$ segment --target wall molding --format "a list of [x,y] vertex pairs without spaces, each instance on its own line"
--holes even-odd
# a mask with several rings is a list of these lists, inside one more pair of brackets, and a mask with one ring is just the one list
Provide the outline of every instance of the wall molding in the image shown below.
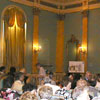
[[[54,3],[54,4],[58,5],[58,8],[54,8],[49,6],[51,6],[44,5],[40,3],[34,2],[28,0],[9,0],[13,2],[20,3],[20,4],[26,5],[26,6],[30,6],[30,7],[36,7],[42,10],[44,10],[58,14],[74,13],[74,12],[80,12],[83,11],[85,9],[85,10],[92,10],[92,9],[97,9],[97,8],[100,8],[100,3],[90,4],[91,5],[83,6],[83,3],[84,1],[74,1],[74,2],[64,3],[63,6],[62,3],[60,5],[58,5],[59,3]],[[72,7],[72,8],[64,8],[64,9],[60,9],[59,6],[65,7],[65,6],[75,5],[75,4],[81,4],[81,6],[78,7]],[[48,3],[53,3],[52,1],[47,0]],[[92,2],[93,0],[90,0],[88,2]],[[41,1],[45,1],[45,0],[41,0]],[[89,6],[87,7],[87,6]]]

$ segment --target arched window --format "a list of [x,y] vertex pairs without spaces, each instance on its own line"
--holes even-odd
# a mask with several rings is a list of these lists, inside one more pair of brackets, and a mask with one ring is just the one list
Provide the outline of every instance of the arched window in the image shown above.
[[5,64],[8,68],[12,66],[15,66],[20,69],[20,68],[24,67],[24,64],[25,60],[24,62],[25,58],[24,60],[25,56],[24,58],[25,54],[25,42],[26,26],[26,21],[24,13],[19,8],[15,7],[9,7],[4,11],[3,18],[3,32],[4,36],[3,49],[3,60],[4,66]]

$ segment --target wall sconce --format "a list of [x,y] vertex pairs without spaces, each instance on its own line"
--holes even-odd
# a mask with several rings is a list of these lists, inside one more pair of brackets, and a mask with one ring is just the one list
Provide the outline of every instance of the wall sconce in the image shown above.
[[37,44],[34,44],[33,47],[33,51],[35,52],[39,52],[41,50],[41,46]]
[[79,48],[79,52],[82,54],[86,54],[86,47],[82,47],[84,46],[80,47]]

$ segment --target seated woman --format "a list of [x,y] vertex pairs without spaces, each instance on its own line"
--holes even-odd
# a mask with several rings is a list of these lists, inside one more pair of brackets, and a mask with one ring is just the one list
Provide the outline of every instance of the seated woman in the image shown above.
[[[74,89],[72,96],[74,100],[79,100],[79,98],[81,98],[80,100],[82,99],[82,100],[84,99],[84,100],[91,100],[89,99],[89,95],[87,95],[87,91],[85,92],[86,93],[86,97],[84,95],[81,95],[81,94],[84,94],[84,90],[86,89],[87,90],[88,87],[87,85],[89,84],[85,80],[80,80],[77,82],[77,85],[76,88]],[[86,99],[87,97],[88,99]],[[83,98],[83,99],[82,98]]]
[[[77,85],[73,92],[72,96],[74,100],[91,100],[95,97],[97,97],[99,92],[98,90],[91,86],[88,86],[88,83],[84,80],[79,80],[77,83]],[[88,99],[86,99],[86,98],[87,98]]]
[[51,100],[51,99],[53,95],[53,89],[49,86],[45,86],[45,85],[41,87],[38,89],[38,95],[40,99],[40,100],[44,99],[47,100]]
[[28,91],[24,93],[23,93],[19,99],[20,100],[39,100],[35,94],[29,91]]
[[24,74],[20,72],[17,72],[15,76],[15,81],[13,85],[12,86],[12,90],[16,90],[19,94],[22,94],[22,88],[24,84]]
[[[19,96],[20,96],[18,92],[14,90],[11,89],[12,85],[14,81],[14,78],[12,76],[8,75],[3,81],[3,87],[0,91],[0,98],[4,98],[2,99],[8,100],[18,100]],[[1,100],[1,99],[0,99],[0,100]]]
[[31,74],[27,73],[27,70],[25,68],[21,68],[23,69],[20,69],[20,73],[21,71],[24,75],[24,84],[33,83],[33,79]]

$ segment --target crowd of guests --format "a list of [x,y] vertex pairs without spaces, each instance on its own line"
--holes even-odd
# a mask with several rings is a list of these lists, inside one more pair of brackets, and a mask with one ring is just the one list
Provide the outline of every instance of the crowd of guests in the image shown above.
[[90,72],[86,72],[86,74],[85,75],[81,74],[68,74],[63,77],[62,81],[56,80],[56,79],[52,72],[47,71],[45,72],[44,68],[39,64],[36,65],[39,70],[39,74],[38,76],[39,82],[37,85],[34,75],[30,74],[27,73],[25,68],[20,69],[20,71],[16,71],[16,69],[15,67],[11,67],[9,72],[7,73],[6,74],[6,69],[4,66],[0,67],[0,100],[100,100],[100,77],[99,73],[97,76],[95,73],[95,75]]

